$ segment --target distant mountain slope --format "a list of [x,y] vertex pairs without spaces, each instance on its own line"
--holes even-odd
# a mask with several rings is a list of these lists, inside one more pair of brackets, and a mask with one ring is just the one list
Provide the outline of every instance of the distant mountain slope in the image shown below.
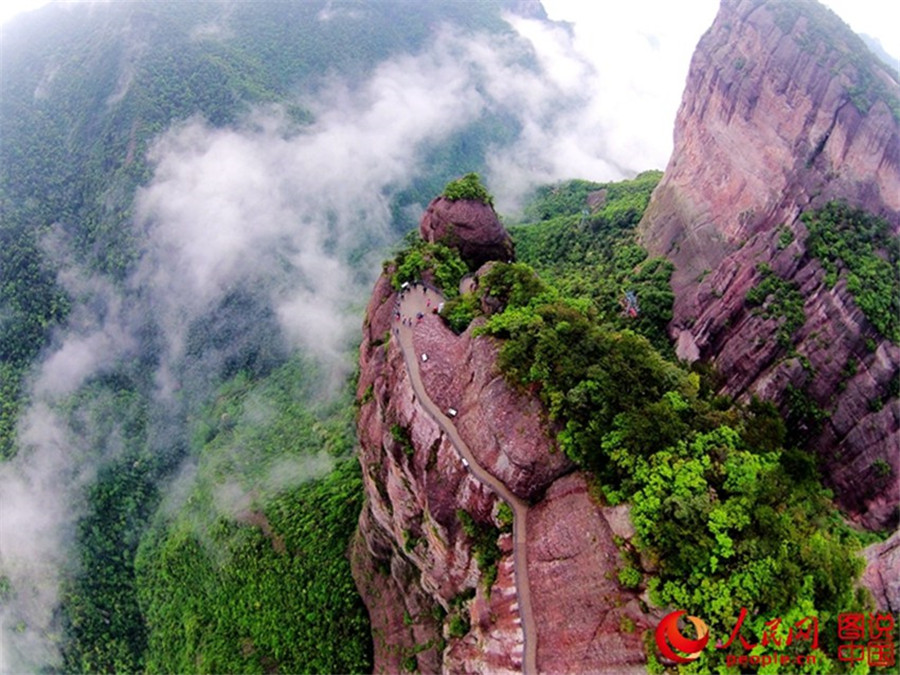
[[[510,28],[499,16],[505,3],[426,3],[412,11],[405,2],[322,2],[189,3],[121,2],[47,6],[10,22],[3,30],[3,76],[0,85],[0,200],[4,215],[0,231],[0,271],[3,293],[0,304],[0,366],[4,372],[0,418],[0,456],[13,454],[12,435],[21,375],[45,344],[51,329],[67,316],[69,301],[54,279],[61,255],[47,251],[46,236],[52,224],[64,233],[72,262],[121,282],[133,270],[142,248],[141,234],[132,227],[134,190],[149,180],[153,172],[147,153],[150,142],[175,122],[199,117],[215,128],[237,124],[256,106],[278,104],[298,131],[315,119],[301,103],[335,77],[359,83],[387,58],[425,48],[441,25],[453,25],[459,33],[510,35]],[[488,112],[430,151],[429,169],[393,200],[397,228],[412,226],[402,207],[428,197],[454,175],[483,166],[486,145],[507,142],[515,135],[516,122]],[[520,11],[543,11],[536,3],[518,3]]]
[[[500,106],[464,105],[456,95],[471,83],[465,76],[445,87],[439,76],[456,68],[452,51],[470,44],[508,46],[518,68],[533,68],[530,53],[502,17],[507,9],[543,18],[539,2],[335,2],[148,2],[55,3],[4,24],[0,105],[0,452],[3,542],[0,577],[0,670],[123,671],[196,667],[227,671],[272,668],[364,669],[370,659],[367,623],[342,558],[358,508],[358,472],[340,460],[353,451],[345,432],[350,408],[338,395],[353,367],[346,355],[360,311],[352,290],[375,274],[381,251],[411,223],[408,209],[456,175],[484,167],[485,148],[515,139],[518,121]],[[192,570],[190,593],[177,594],[166,563]],[[290,607],[276,602],[285,588],[308,588]],[[258,586],[270,599],[258,614],[249,600]],[[427,98],[435,117],[417,103],[427,89],[446,95]],[[316,380],[312,393],[296,393],[304,377]],[[341,636],[322,616],[346,619]],[[275,381],[289,393],[269,401]],[[333,534],[326,547],[317,525]]]
[[900,58],[890,55],[884,48],[880,40],[872,36],[861,33],[859,36],[867,46],[872,53],[876,56],[898,76],[900,76]]

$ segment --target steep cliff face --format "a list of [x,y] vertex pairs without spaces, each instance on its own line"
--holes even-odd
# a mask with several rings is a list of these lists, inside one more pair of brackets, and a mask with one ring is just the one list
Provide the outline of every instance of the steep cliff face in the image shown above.
[[[644,665],[643,633],[656,623],[635,591],[621,588],[616,575],[624,560],[620,547],[633,535],[621,511],[599,507],[590,495],[588,481],[555,449],[538,400],[512,388],[496,370],[497,348],[487,337],[455,336],[434,313],[408,325],[397,320],[397,312],[406,312],[413,293],[421,304],[426,292],[415,286],[402,297],[391,286],[388,271],[377,283],[366,314],[360,360],[358,429],[366,499],[352,553],[354,576],[372,619],[376,672],[398,672],[415,667],[421,672],[474,673],[523,672],[527,656],[524,625],[534,624],[535,670],[542,672],[626,672]],[[524,521],[510,530],[496,491],[474,474],[485,470],[521,505]],[[459,443],[470,451],[471,462],[465,461]],[[526,566],[528,580],[523,586],[520,566]],[[448,413],[439,423],[434,409]],[[494,550],[495,564],[483,553]],[[452,424],[458,443],[445,425]]]
[[[696,49],[675,130],[675,147],[664,177],[653,196],[640,227],[643,243],[655,254],[667,256],[677,265],[672,284],[676,295],[674,318],[670,327],[682,359],[709,359],[723,376],[725,393],[747,397],[754,394],[776,400],[823,460],[824,472],[841,502],[869,526],[882,527],[896,520],[898,502],[897,477],[900,472],[900,408],[894,383],[900,375],[900,348],[877,332],[858,307],[844,278],[831,285],[821,264],[807,250],[808,229],[798,215],[838,198],[886,219],[893,236],[900,232],[900,87],[838,18],[816,3],[786,3],[761,0],[724,0],[717,18]],[[803,314],[788,343],[779,338],[785,319],[749,307],[746,294],[770,273],[800,294]]]
[[868,547],[865,552],[867,566],[862,576],[862,585],[871,591],[879,609],[890,612],[896,615],[900,610],[900,576],[896,573],[900,566],[900,532],[897,532],[884,542]]
[[[479,573],[472,548],[464,533],[456,509],[463,509],[480,523],[493,523],[492,514],[496,509],[496,498],[468,475],[456,451],[416,400],[396,339],[390,340],[396,296],[386,276],[379,279],[367,312],[360,362],[358,431],[366,499],[352,556],[354,575],[372,619],[376,672],[400,672],[405,659],[414,658],[421,672],[437,672],[443,660],[441,615],[469,589],[476,589]],[[517,629],[504,636],[510,654],[522,638]],[[496,598],[508,595],[508,587],[497,589]],[[491,663],[498,670],[508,669],[509,664]]]

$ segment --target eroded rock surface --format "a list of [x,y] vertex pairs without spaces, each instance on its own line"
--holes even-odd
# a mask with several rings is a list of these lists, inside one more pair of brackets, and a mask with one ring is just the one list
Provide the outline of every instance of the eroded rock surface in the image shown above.
[[[643,242],[655,254],[668,256],[677,266],[672,282],[676,297],[672,330],[681,358],[711,360],[725,379],[724,392],[746,398],[754,394],[777,401],[783,411],[796,413],[801,404],[813,404],[825,416],[817,424],[800,420],[796,430],[823,460],[823,471],[841,503],[869,527],[884,527],[897,521],[900,467],[900,405],[891,384],[900,376],[900,348],[879,334],[854,302],[843,281],[832,288],[826,285],[824,269],[806,252],[806,229],[798,214],[838,198],[887,219],[894,234],[900,233],[900,136],[897,118],[900,86],[837,17],[816,3],[785,3],[762,0],[725,0],[714,23],[697,46],[676,123],[674,152],[640,226]],[[746,293],[760,282],[764,264],[804,297],[805,322],[786,347],[777,340],[781,318],[765,318],[745,303]]]
[[[395,297],[386,276],[377,282],[367,313],[360,359],[358,435],[366,498],[353,551],[353,574],[372,619],[376,672],[400,672],[405,659],[413,658],[421,672],[437,672],[443,659],[442,623],[436,618],[467,590],[476,588],[480,575],[470,541],[463,529],[456,510],[463,509],[477,522],[491,523],[497,498],[467,472],[457,453],[431,417],[417,403],[400,350],[390,336]],[[495,589],[498,594],[506,592],[499,577]],[[515,639],[507,651],[515,650]]]
[[900,532],[895,532],[890,538],[883,542],[869,547],[864,551],[864,556],[867,562],[867,566],[862,578],[862,585],[868,588],[871,592],[879,609],[897,615],[900,611],[900,550]]
[[450,200],[444,197],[436,197],[429,205],[420,223],[420,234],[425,241],[445,243],[459,250],[461,256],[474,267],[478,267],[490,260],[500,260],[505,262],[515,257],[511,237],[502,224],[491,206],[475,200]]
[[623,564],[619,547],[614,540],[614,530],[602,511],[589,496],[586,480],[580,472],[560,479],[553,484],[542,501],[529,511],[529,555],[536,620],[540,626],[549,627],[547,638],[538,642],[538,662],[545,673],[644,673],[643,631],[655,628],[657,618],[647,613],[636,593],[623,589],[617,581],[616,572]]
[[444,410],[452,408],[457,411],[454,421],[461,436],[483,467],[506,484],[513,493],[525,499],[535,499],[556,478],[573,467],[561,452],[556,451],[542,414],[542,406],[535,397],[515,390],[498,371],[496,365],[497,347],[488,339],[473,339],[470,329],[457,338],[441,321],[429,321],[424,323],[414,337],[417,351],[428,355],[428,360],[420,365],[423,381],[433,400]]

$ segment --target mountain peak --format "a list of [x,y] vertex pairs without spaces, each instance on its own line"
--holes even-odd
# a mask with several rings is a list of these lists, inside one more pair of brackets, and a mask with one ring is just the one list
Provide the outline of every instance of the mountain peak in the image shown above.
[[888,218],[896,230],[900,221],[900,88],[890,72],[870,54],[862,41],[836,15],[815,2],[787,3],[764,0],[726,0],[695,51],[675,128],[675,147],[664,177],[641,224],[644,241],[653,253],[669,255],[676,264],[675,291],[682,298],[675,315],[683,317],[689,312],[691,282],[706,269],[711,269],[742,242],[761,230],[792,219],[800,209],[823,204],[836,196]]
[[479,181],[477,174],[469,174],[462,178],[449,184],[442,195],[432,200],[422,217],[419,230],[422,237],[426,241],[444,243],[458,250],[461,256],[471,267],[476,268],[491,260],[509,261],[514,257],[514,251],[511,237],[500,221],[492,205],[492,198]]

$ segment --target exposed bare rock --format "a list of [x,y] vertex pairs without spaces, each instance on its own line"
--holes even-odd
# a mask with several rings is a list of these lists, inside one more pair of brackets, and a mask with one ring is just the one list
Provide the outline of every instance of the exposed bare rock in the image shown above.
[[511,237],[502,224],[491,206],[475,200],[450,200],[444,197],[438,197],[430,203],[420,223],[421,237],[427,241],[444,243],[458,249],[462,257],[474,267],[478,267],[490,260],[509,261],[515,256]]
[[402,556],[393,554],[394,544],[387,533],[372,520],[372,512],[364,508],[350,552],[352,574],[362,598],[368,609],[373,630],[374,660],[374,673],[400,673],[404,659],[414,654],[418,644],[434,644],[435,648],[422,651],[415,655],[417,664],[422,672],[438,672],[441,658],[438,648],[442,629],[433,613],[434,599],[418,585],[418,570]]
[[677,263],[676,288],[680,307],[688,303],[681,286],[695,286],[695,278],[706,269],[713,269],[743,241],[774,224],[791,221],[801,207],[839,197],[895,219],[900,209],[900,143],[887,96],[898,94],[898,85],[872,57],[869,71],[887,95],[874,99],[866,112],[854,103],[854,92],[864,85],[860,68],[847,67],[848,53],[869,56],[862,42],[828,10],[817,3],[785,3],[762,0],[725,0],[715,21],[696,48],[675,127],[675,149],[643,223],[644,240],[656,253],[667,254]]
[[891,537],[882,543],[870,546],[863,553],[867,562],[867,566],[861,580],[862,585],[871,591],[880,610],[890,612],[895,615],[900,611],[900,561],[900,532],[895,532]]
[[498,371],[496,364],[497,349],[489,339],[473,339],[470,329],[458,337],[440,321],[424,322],[415,337],[417,350],[427,354],[429,358],[420,368],[425,385],[432,399],[444,410],[456,409],[455,424],[461,436],[483,467],[502,480],[513,493],[525,499],[534,499],[556,478],[573,467],[568,459],[556,449],[543,416],[542,406],[535,397],[515,390]]
[[608,190],[605,188],[591,192],[587,196],[587,203],[589,208],[593,211],[600,209],[606,202],[608,194]]
[[543,627],[538,644],[538,661],[544,673],[611,673],[644,672],[643,632],[655,626],[656,618],[643,610],[637,594],[623,589],[617,581],[617,573],[623,564],[612,528],[601,510],[591,500],[584,477],[578,472],[560,479],[551,486],[542,502],[530,510],[528,523],[529,559],[532,572],[532,591],[537,623]]
[[[776,401],[786,413],[798,391],[826,414],[824,421],[800,430],[824,461],[824,472],[842,503],[866,526],[882,527],[897,520],[900,463],[898,398],[890,396],[890,383],[900,377],[900,348],[880,336],[859,310],[843,282],[828,288],[821,265],[806,253],[806,230],[798,214],[838,197],[887,219],[895,235],[900,229],[900,130],[897,119],[900,86],[837,17],[815,2],[786,3],[767,0],[724,0],[717,18],[696,49],[675,128],[675,147],[663,179],[654,193],[639,230],[651,253],[667,256],[677,265],[672,284],[676,299],[671,331],[682,359],[710,359],[725,378],[724,393],[745,397],[756,394]],[[803,294],[806,323],[794,334],[790,349],[776,339],[781,321],[754,313],[745,303],[746,292],[760,282],[762,262]]]
[[[372,617],[376,672],[399,672],[403,659],[414,658],[422,672],[439,671],[442,626],[431,617],[438,605],[446,609],[453,598],[476,585],[480,575],[468,540],[455,512],[463,508],[479,522],[490,522],[497,498],[466,472],[457,454],[432,419],[416,403],[401,353],[390,337],[395,296],[385,276],[376,285],[366,316],[360,362],[358,433],[366,499],[355,544],[354,577]],[[430,643],[434,648],[420,649]]]
[[[351,554],[353,574],[372,620],[376,672],[396,672],[413,665],[421,672],[474,673],[511,673],[523,671],[524,643],[511,535],[498,537],[501,555],[489,594],[473,552],[473,543],[463,528],[457,511],[465,509],[478,524],[499,526],[497,497],[463,465],[461,455],[417,398],[392,328],[397,297],[385,276],[377,282],[366,316],[360,359],[358,432],[366,500]],[[418,368],[429,397],[443,409],[455,408],[454,424],[477,462],[518,495],[538,502],[527,512],[527,555],[521,555],[534,581],[532,594],[537,630],[538,668],[539,672],[620,672],[641,668],[645,661],[640,634],[650,624],[634,592],[619,588],[615,576],[620,562],[613,532],[627,538],[633,533],[624,509],[608,509],[610,521],[589,498],[584,480],[555,448],[536,398],[512,388],[496,371],[496,348],[488,337],[456,336],[432,313],[415,326],[415,353],[428,355]],[[450,638],[449,623],[440,610],[465,613],[471,627],[463,637]],[[474,590],[474,598],[460,601]]]
[[481,667],[499,671],[520,666],[522,635],[510,595],[515,595],[508,558],[501,559],[497,577],[487,601],[470,539],[464,532],[456,511],[463,509],[477,522],[493,525],[497,497],[465,470],[458,452],[417,401],[398,345],[390,337],[396,297],[385,276],[377,282],[366,316],[360,360],[358,435],[366,499],[353,552],[353,574],[372,619],[376,672],[399,672],[405,660],[413,658],[420,672],[437,672],[442,669],[445,629],[437,617],[467,590],[480,589],[469,606],[472,628],[462,641],[452,640],[447,648],[452,672],[472,660],[471,649],[478,647]]
[[[498,567],[497,579],[489,596],[480,583],[470,608],[471,630],[464,638],[451,642],[446,652],[443,664],[444,672],[477,675],[487,672],[503,675],[507,673],[521,673],[523,660],[521,623],[519,616],[513,565],[511,535],[505,534],[500,539],[501,549],[505,555]],[[509,645],[516,645],[512,650]]]

